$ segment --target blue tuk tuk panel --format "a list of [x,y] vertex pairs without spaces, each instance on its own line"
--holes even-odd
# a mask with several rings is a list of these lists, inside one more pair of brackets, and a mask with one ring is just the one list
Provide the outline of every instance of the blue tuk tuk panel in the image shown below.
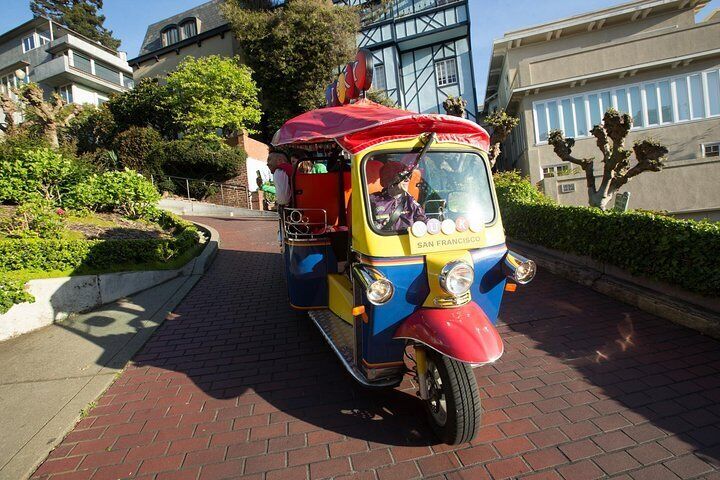
[[283,253],[289,300],[292,307],[301,309],[324,308],[328,307],[328,289],[327,276],[331,273],[336,273],[336,269],[331,267],[338,265],[329,242],[321,241],[298,241],[286,240]]

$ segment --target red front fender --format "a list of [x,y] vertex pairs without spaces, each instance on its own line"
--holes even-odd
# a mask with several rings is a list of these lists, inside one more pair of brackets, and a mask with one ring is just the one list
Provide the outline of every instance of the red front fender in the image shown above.
[[446,309],[422,308],[410,315],[399,327],[394,335],[394,339],[410,339],[424,344],[436,350],[442,354],[466,363],[479,364],[494,362],[503,354],[503,343],[497,331],[481,308],[473,301],[461,307]]

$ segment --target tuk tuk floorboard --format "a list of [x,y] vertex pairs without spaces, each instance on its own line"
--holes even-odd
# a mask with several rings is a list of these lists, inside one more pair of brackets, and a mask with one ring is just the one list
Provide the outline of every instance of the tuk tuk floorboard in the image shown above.
[[498,326],[507,348],[498,363],[474,370],[483,396],[484,423],[475,441],[452,447],[438,443],[431,434],[409,378],[392,392],[369,392],[358,387],[341,366],[307,317],[288,307],[275,222],[232,218],[197,218],[221,232],[221,248],[213,266],[89,412],[35,473],[36,478],[145,478],[248,478],[269,479],[363,478],[372,479],[433,478],[461,479],[540,478],[575,480],[611,477],[639,479],[720,478],[720,343],[541,270],[535,282],[505,297]]

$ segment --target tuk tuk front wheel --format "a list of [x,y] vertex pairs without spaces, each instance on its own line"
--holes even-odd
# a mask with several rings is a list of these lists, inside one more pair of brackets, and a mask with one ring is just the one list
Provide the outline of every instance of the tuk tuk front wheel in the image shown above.
[[426,376],[428,391],[428,399],[424,401],[430,424],[435,434],[447,444],[454,445],[468,442],[474,438],[481,422],[481,405],[477,383],[470,366],[453,359],[444,356],[433,350],[427,352],[427,371]]

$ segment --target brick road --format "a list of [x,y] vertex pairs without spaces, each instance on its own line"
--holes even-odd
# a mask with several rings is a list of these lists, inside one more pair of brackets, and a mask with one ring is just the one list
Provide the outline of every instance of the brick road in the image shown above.
[[210,479],[225,478],[290,479],[347,478],[375,479],[432,478],[463,479],[538,478],[576,480],[615,476],[635,479],[720,478],[720,343],[544,272],[534,282],[505,299],[499,329],[506,343],[505,355],[495,365],[475,369],[483,397],[484,423],[476,441],[454,447],[436,443],[424,422],[422,410],[407,382],[399,389],[383,393],[364,392],[349,378],[307,318],[288,309],[274,223],[236,219],[200,219],[220,230],[223,246],[209,273],[205,276],[116,381],[35,473],[36,478],[67,479]]

